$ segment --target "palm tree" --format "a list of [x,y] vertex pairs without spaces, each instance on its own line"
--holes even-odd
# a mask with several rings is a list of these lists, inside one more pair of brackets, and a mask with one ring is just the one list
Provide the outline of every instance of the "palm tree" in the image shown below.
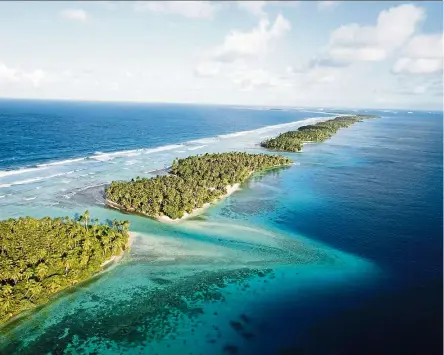
[[88,210],[87,209],[84,213],[85,223],[85,230],[89,229],[88,228],[89,223],[90,219],[90,215]]
[[42,293],[43,289],[42,285],[39,283],[32,283],[32,285],[29,285],[28,292],[29,290],[30,295],[29,299],[32,300],[33,297],[36,296],[40,295]]
[[4,295],[0,300],[2,301],[0,302],[2,313],[4,314],[8,313],[12,308],[14,303],[13,301],[14,301],[12,294],[6,294],[8,295]]
[[18,284],[17,283],[22,277],[22,275],[20,271],[17,267],[14,267],[10,272],[10,276],[8,277],[13,280],[14,284]]
[[11,285],[7,284],[5,285],[3,285],[1,289],[2,291],[2,295],[5,296],[12,294],[13,288]]
[[[127,224],[119,221],[114,223],[118,230],[111,228],[107,225],[96,225],[94,220],[94,228],[89,228],[90,219],[88,211],[84,216],[80,216],[75,220],[67,218],[53,218],[46,217],[39,220],[30,217],[0,221],[0,323],[9,319],[15,313],[31,308],[36,305],[47,301],[48,296],[68,286],[85,279],[100,270],[100,265],[109,253],[109,250],[120,242],[125,243],[129,237],[126,232]],[[102,235],[109,239],[102,246],[101,241]]]
[[36,274],[41,282],[46,275],[47,275],[48,269],[47,265],[43,264],[45,263],[41,263],[37,266],[36,270]]
[[32,276],[33,278],[34,273],[31,269],[27,269],[23,272],[23,276],[26,281],[27,283],[28,281]]
[[54,293],[61,289],[61,285],[53,278],[51,278],[48,285],[47,286],[51,293]]

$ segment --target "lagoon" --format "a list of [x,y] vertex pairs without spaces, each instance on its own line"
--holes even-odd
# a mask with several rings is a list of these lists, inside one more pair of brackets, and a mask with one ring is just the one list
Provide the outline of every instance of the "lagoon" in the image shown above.
[[[90,155],[82,148],[57,158],[55,153],[64,151],[55,137],[48,147],[48,157],[16,154],[21,163],[10,170],[4,169],[0,178],[1,217],[74,215],[88,208],[92,216],[101,219],[130,219],[135,238],[130,253],[126,254],[119,265],[100,277],[67,292],[49,304],[1,331],[0,349],[9,353],[65,352],[147,354],[270,354],[288,351],[322,354],[327,349],[345,349],[350,338],[363,349],[380,350],[375,343],[372,348],[361,334],[368,333],[378,337],[377,320],[392,319],[392,342],[387,341],[384,346],[399,346],[396,335],[408,334],[413,324],[389,317],[395,312],[408,315],[412,321],[427,320],[417,337],[434,345],[434,330],[439,329],[436,295],[441,282],[442,180],[442,113],[362,111],[382,116],[339,132],[325,143],[306,145],[303,153],[289,153],[295,164],[282,170],[258,174],[242,185],[241,189],[195,218],[169,225],[105,208],[100,198],[100,188],[114,179],[127,179],[163,168],[175,158],[206,152],[239,151],[257,153],[263,151],[258,145],[263,139],[325,118],[324,114],[309,113],[304,110],[243,110],[241,115],[238,108],[223,108],[223,116],[213,116],[207,112],[216,108],[192,107],[208,124],[193,136],[174,128],[186,110],[175,105],[176,114],[162,123],[173,128],[152,134],[151,146],[139,140],[131,146],[126,132],[114,138],[115,148]],[[68,104],[70,115],[49,103],[28,104],[27,109],[32,117],[58,114],[61,121],[84,115],[88,108]],[[80,141],[94,140],[95,125],[108,125],[100,121],[90,121],[91,128]],[[137,105],[130,110],[145,110],[145,117],[160,117],[148,106]],[[243,117],[243,121],[227,130],[233,117]],[[40,140],[36,139],[27,148],[36,151]],[[349,312],[362,315],[358,326]],[[100,116],[98,110],[90,107],[89,117]],[[3,160],[13,161],[13,154],[3,153]],[[405,349],[415,346],[404,336]],[[368,307],[376,309],[374,318],[368,316]],[[170,116],[172,108],[168,107],[161,117]],[[393,301],[405,293],[405,302]],[[341,333],[333,324],[344,324]],[[428,307],[419,306],[428,299]],[[324,339],[321,345],[312,339]],[[161,139],[166,145],[155,146]]]

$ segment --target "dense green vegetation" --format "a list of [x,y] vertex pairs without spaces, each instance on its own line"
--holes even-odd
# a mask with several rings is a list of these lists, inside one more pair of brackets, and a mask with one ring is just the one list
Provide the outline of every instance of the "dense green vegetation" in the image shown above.
[[269,139],[262,142],[260,146],[270,149],[280,151],[296,152],[301,151],[304,142],[321,142],[326,140],[335,134],[339,129],[348,127],[364,119],[375,118],[378,116],[370,115],[355,115],[353,116],[340,116],[333,119],[312,125],[302,126],[296,131],[291,131],[280,134],[278,137]]
[[164,215],[174,219],[183,217],[185,212],[190,213],[196,208],[200,208],[206,203],[211,202],[227,193],[226,186],[245,181],[252,172],[278,166],[289,165],[292,161],[284,156],[261,154],[251,154],[236,152],[231,153],[209,154],[188,157],[184,159],[175,159],[170,170],[171,175],[158,176],[153,178],[142,178],[138,177],[128,182],[120,181],[112,182],[106,190],[106,195],[108,202],[111,206],[118,206],[125,210],[139,213],[153,217]]
[[91,220],[87,211],[77,219],[47,217],[40,219],[36,219],[29,217],[0,221],[0,323],[5,322],[13,316],[23,311],[47,302],[53,294],[88,278],[100,270],[102,263],[126,249],[129,239],[128,230],[129,222],[113,220],[112,225],[98,224],[97,220]]

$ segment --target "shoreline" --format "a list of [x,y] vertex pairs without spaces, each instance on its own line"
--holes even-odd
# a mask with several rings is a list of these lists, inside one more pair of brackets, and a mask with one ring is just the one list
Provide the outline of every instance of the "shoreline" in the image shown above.
[[119,255],[115,255],[111,256],[108,260],[106,260],[100,265],[101,269],[95,274],[89,278],[83,281],[85,281],[91,279],[97,275],[109,270],[111,266],[116,266],[123,257],[126,251],[128,251],[131,247],[134,241],[135,233],[133,232],[128,231],[128,241],[125,246],[125,249],[121,251]]
[[235,192],[241,189],[240,187],[240,183],[235,183],[234,185],[226,185],[227,193],[223,195],[217,199],[212,201],[213,202],[205,203],[201,208],[196,208],[190,213],[185,212],[184,216],[177,219],[173,219],[165,215],[155,217],[155,219],[161,222],[166,223],[173,224],[178,223],[184,220],[189,218],[194,217],[202,213],[207,209],[214,203],[216,203],[228,197]]
[[98,277],[109,271],[118,264],[123,257],[125,253],[130,249],[134,241],[135,232],[128,232],[128,241],[125,246],[125,250],[122,250],[120,254],[111,256],[108,260],[106,260],[101,264],[99,269],[94,274],[87,278],[69,286],[51,295],[46,303],[37,304],[33,307],[25,310],[13,316],[4,323],[0,323],[0,331],[4,329],[14,323],[19,321],[28,315],[36,311],[54,301],[58,298],[63,296],[65,292],[69,292],[73,289],[93,280]]
[[107,206],[118,210],[125,213],[130,213],[139,215],[150,218],[163,223],[167,223],[172,224],[177,223],[189,218],[199,215],[207,209],[213,204],[226,198],[232,194],[236,191],[240,190],[240,183],[235,183],[234,185],[226,185],[227,193],[219,198],[214,200],[211,202],[205,203],[202,207],[196,208],[190,213],[185,212],[185,214],[181,218],[173,219],[165,215],[156,216],[156,217],[143,213],[137,212],[133,209],[125,209],[120,205],[108,199],[105,199]]
[[[213,204],[218,202],[228,197],[242,188],[240,186],[242,182],[231,185],[226,185],[227,193],[216,199],[210,202],[204,204],[202,207],[196,208],[190,213],[185,212],[183,216],[180,218],[173,219],[165,215],[153,216],[140,212],[135,211],[135,209],[126,209],[122,206],[106,198],[105,197],[106,206],[112,208],[119,210],[121,212],[134,214],[150,218],[162,223],[174,224],[190,218],[197,216],[202,213],[207,209]],[[278,165],[267,168],[259,171],[259,172],[263,172],[278,168],[281,168],[293,165],[294,162],[288,164],[282,165]],[[247,178],[244,181],[248,180],[256,171],[251,171]]]
[[[365,114],[340,114],[332,119],[315,123],[317,124],[298,127],[296,131],[289,131],[281,133],[274,137],[263,140],[259,145],[261,147],[270,151],[275,152],[298,153],[302,152],[305,145],[321,143],[329,139],[341,129],[350,127],[367,119],[381,118],[381,116]],[[324,135],[319,136],[312,131],[323,131]],[[330,124],[334,127],[327,127],[321,125],[319,126],[320,123]],[[340,120],[345,121],[336,126],[333,124]],[[287,147],[282,148],[282,141]],[[315,140],[304,140],[302,139],[311,138]],[[308,128],[308,133],[305,132],[304,128]],[[299,132],[302,137],[296,137]],[[292,134],[292,136],[287,137],[288,134]]]
[[[58,160],[56,159],[45,162],[38,162],[32,165],[19,166],[11,169],[0,169],[0,179],[14,175],[20,175],[42,170],[57,166],[65,166],[74,163],[93,161],[101,161],[97,159],[98,155],[96,154],[86,156],[74,157]],[[286,127],[291,127],[302,123],[306,121],[315,119],[321,122],[329,119],[329,117],[319,116],[309,116],[300,120],[254,128],[250,130],[239,131],[235,132],[199,138],[196,140],[220,140],[221,136],[240,135],[251,133],[254,131],[261,130],[283,129]],[[104,152],[101,154],[117,157],[124,156],[137,150],[143,151],[169,147],[171,145],[164,145],[166,146],[147,147],[143,147],[133,150],[120,150],[108,152]],[[313,111],[313,113],[333,116],[352,115],[350,114],[337,114]],[[180,145],[186,148],[194,141],[190,141],[183,141],[173,144]],[[171,167],[155,169],[150,173],[158,171],[166,170]],[[174,147],[166,150],[178,149],[181,147]],[[311,124],[308,121],[307,124]]]

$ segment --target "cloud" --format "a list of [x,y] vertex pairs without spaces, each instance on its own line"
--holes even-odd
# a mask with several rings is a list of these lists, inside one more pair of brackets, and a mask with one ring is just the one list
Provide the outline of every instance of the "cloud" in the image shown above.
[[295,68],[290,66],[286,70],[286,79],[291,80],[296,86],[301,87],[310,87],[312,86],[330,84],[335,82],[337,77],[339,77],[342,69],[339,65],[338,67],[332,66],[329,67],[325,66],[316,66]]
[[336,7],[340,4],[340,1],[318,1],[317,4],[317,8],[322,11],[325,10],[330,10]]
[[234,84],[238,86],[244,91],[249,91],[257,89],[265,89],[278,86],[279,82],[278,78],[273,74],[265,70],[261,69],[253,69],[255,70],[244,69],[231,73],[229,76],[231,80]]
[[348,63],[344,61],[340,61],[336,60],[326,57],[314,57],[309,61],[308,65],[308,69],[319,67],[326,67],[337,68],[344,67],[348,66]]
[[27,72],[16,68],[11,68],[0,62],[0,84],[7,84],[5,85],[14,84],[30,85],[34,87],[39,87],[41,83],[47,79],[47,73],[40,69],[35,70]]
[[355,61],[382,61],[395,50],[401,47],[415,32],[420,22],[426,17],[423,9],[411,4],[404,4],[381,11],[378,16],[377,21],[375,26],[362,26],[355,23],[342,26],[331,33],[327,52],[329,57],[334,60],[346,61],[350,62]]
[[285,8],[289,9],[298,7],[300,2],[301,1],[280,1],[276,0],[270,1],[253,1],[238,0],[236,3],[238,8],[246,11],[250,13],[255,16],[262,17],[268,16],[264,9],[266,7],[277,6],[282,10]]
[[399,85],[393,92],[389,92],[389,94],[395,93],[396,94],[406,95],[413,96],[423,95],[432,96],[437,96],[442,98],[443,90],[443,84],[442,79],[435,81],[426,80],[414,81],[406,82]]
[[438,72],[442,70],[443,66],[442,59],[436,58],[408,58],[404,57],[397,60],[393,67],[393,72],[396,74],[402,73],[411,74],[430,74]]
[[60,15],[65,18],[71,20],[76,21],[85,22],[87,21],[89,16],[88,16],[87,12],[81,9],[66,9],[61,11]]
[[24,75],[26,78],[30,80],[34,87],[38,87],[42,81],[44,81],[46,78],[47,77],[45,72],[43,70],[39,69],[37,70],[35,70],[29,73],[24,73]]
[[408,42],[402,52],[402,57],[396,61],[392,69],[393,73],[398,74],[430,74],[442,71],[443,67],[443,36],[440,34],[430,34],[428,35],[422,34],[412,37]]
[[148,2],[141,1],[134,4],[134,10],[138,12],[147,12],[171,14],[179,15],[190,18],[211,19],[220,6],[219,5],[209,1],[146,1]]
[[281,8],[295,8],[299,7],[301,1],[297,0],[288,1],[288,0],[275,0],[271,1],[267,1],[267,5],[275,5],[280,7]]
[[97,4],[105,6],[107,9],[112,10],[116,10],[119,4],[119,1],[98,1]]
[[232,62],[240,58],[254,57],[267,52],[270,41],[280,38],[291,29],[290,23],[280,13],[276,18],[272,25],[268,19],[269,18],[262,18],[257,27],[248,32],[233,31],[226,36],[223,43],[210,51],[210,56],[214,61],[228,62]]
[[17,81],[17,70],[12,68],[7,67],[5,64],[0,62],[0,83],[8,83]]
[[403,52],[406,56],[419,58],[422,57],[427,57],[438,58],[443,56],[443,41],[444,37],[440,34],[430,34],[428,35],[422,34],[413,37],[407,44]]
[[258,26],[248,31],[239,31],[233,30],[225,36],[223,43],[210,49],[204,53],[202,62],[194,69],[194,75],[198,77],[211,77],[218,76],[222,79],[227,79],[232,83],[241,88],[242,91],[248,91],[273,87],[286,84],[278,76],[268,71],[261,68],[252,69],[251,66],[254,62],[244,60],[249,59],[253,59],[268,52],[271,41],[278,39],[291,29],[290,24],[280,13],[272,23],[266,15],[259,20]]
[[267,5],[267,1],[237,1],[237,6],[242,9],[247,11],[256,16],[265,16],[267,15],[263,8]]
[[204,63],[200,63],[195,69],[194,72],[195,76],[200,77],[213,77],[220,73],[220,63],[218,62],[202,62]]

